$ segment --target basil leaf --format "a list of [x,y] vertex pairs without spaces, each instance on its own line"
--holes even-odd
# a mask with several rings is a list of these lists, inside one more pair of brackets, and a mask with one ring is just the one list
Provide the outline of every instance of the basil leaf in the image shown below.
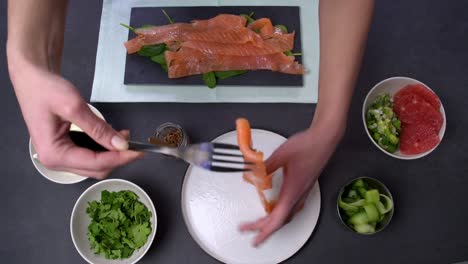
[[232,70],[230,71],[223,71],[215,72],[215,75],[218,79],[223,80],[232,77],[241,75],[246,73],[248,71],[246,70]]
[[161,54],[154,56],[151,57],[151,61],[152,61],[160,65],[163,69],[163,70],[167,72],[168,70],[167,61],[166,63],[165,55],[166,54],[162,53]]
[[166,49],[166,45],[164,44],[156,44],[158,45],[153,45],[143,46],[138,52],[139,55],[142,56],[151,57],[162,54]]
[[206,85],[210,88],[215,88],[216,86],[216,77],[214,72],[211,72],[203,74],[203,77],[202,77]]
[[166,54],[162,53],[161,54],[154,56],[151,57],[151,60],[156,63],[162,65],[166,65],[165,55]]

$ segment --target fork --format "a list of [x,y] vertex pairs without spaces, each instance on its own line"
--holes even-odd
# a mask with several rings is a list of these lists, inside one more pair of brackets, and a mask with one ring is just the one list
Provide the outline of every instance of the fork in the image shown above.
[[[220,143],[204,143],[189,145],[186,147],[176,148],[150,144],[133,141],[128,141],[129,149],[132,150],[163,154],[175,157],[183,160],[192,165],[200,167],[204,169],[216,172],[242,172],[249,171],[252,164],[244,161],[244,158],[238,146],[230,144]],[[70,131],[69,135],[71,139],[76,145],[95,151],[105,151],[108,150],[96,142],[84,132],[76,131]]]

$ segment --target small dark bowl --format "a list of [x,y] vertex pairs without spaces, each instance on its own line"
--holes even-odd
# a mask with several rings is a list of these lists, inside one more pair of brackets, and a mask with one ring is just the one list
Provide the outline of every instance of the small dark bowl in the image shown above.
[[[341,221],[348,229],[357,234],[362,235],[373,235],[381,231],[387,227],[393,217],[394,211],[395,206],[393,197],[387,187],[381,182],[376,179],[368,177],[359,177],[350,181],[343,186],[340,190],[337,201],[337,209],[338,215]],[[371,188],[376,189],[382,194],[386,195],[391,199],[393,203],[393,207],[391,211],[385,215],[381,222],[377,224],[375,232],[373,233],[364,234],[356,232],[353,228],[347,225],[346,220],[346,215],[342,211],[339,206],[339,200],[342,195],[353,183],[360,179],[364,180]]]

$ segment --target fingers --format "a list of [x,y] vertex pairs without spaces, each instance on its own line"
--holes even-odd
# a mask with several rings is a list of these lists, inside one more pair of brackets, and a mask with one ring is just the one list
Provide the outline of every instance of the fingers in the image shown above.
[[121,134],[117,132],[107,123],[94,114],[84,101],[83,101],[74,106],[70,106],[66,112],[65,117],[82,129],[92,138],[97,142],[106,148],[110,150],[124,150],[128,149],[128,142]]
[[62,165],[68,168],[79,169],[94,171],[101,171],[116,168],[128,163],[141,157],[143,154],[139,152],[129,151],[117,151],[95,152],[87,149],[81,148],[74,146],[70,146],[62,155]]
[[255,222],[242,224],[240,227],[240,231],[244,232],[247,231],[255,231],[259,229],[264,225],[268,218],[268,216],[261,218]]
[[282,223],[270,216],[268,220],[263,225],[259,230],[260,231],[258,235],[256,237],[254,241],[254,247],[258,247],[261,244],[268,238],[277,230],[282,226]]
[[250,223],[246,223],[240,226],[240,231],[243,232],[249,231],[258,232],[258,233],[254,240],[253,245],[255,247],[257,247],[270,237],[273,233],[279,229],[283,225],[284,221],[288,215],[288,211],[286,208],[276,207],[272,213],[267,216],[260,219],[254,222]]
[[99,179],[103,179],[114,169],[131,162],[141,157],[143,154],[139,152],[129,151],[110,151],[99,153],[94,152],[87,149],[71,146],[67,151],[62,154],[55,155],[60,158],[56,161],[49,160],[44,163],[40,155],[39,157],[40,161],[47,167],[51,169],[70,172],[83,176]]
[[[83,148],[78,147],[72,143],[70,139],[65,138],[57,142],[55,148],[39,154],[39,159],[43,165],[50,169],[71,172],[82,176],[91,177],[99,179],[103,179],[114,169],[137,159],[143,156],[144,153],[132,151],[116,151],[96,152]],[[118,133],[127,140],[130,135],[128,130],[123,130]]]
[[120,132],[119,130],[120,136],[121,134],[123,138],[128,141],[130,138],[130,131],[128,130],[121,130]]
[[[241,225],[240,230],[243,231],[254,231],[258,233],[254,241],[254,246],[256,247],[270,237],[271,235],[285,224],[292,220],[295,214],[299,212],[303,207],[304,203],[307,198],[310,189],[310,185],[303,181],[297,181],[302,178],[295,169],[285,165],[284,170],[284,180],[282,185],[278,202],[276,206],[271,213],[271,214],[252,223],[248,223]],[[295,178],[291,178],[291,176],[295,176]]]
[[253,245],[255,247],[257,247],[268,239],[273,233],[279,229],[285,224],[290,222],[296,214],[302,210],[305,201],[308,195],[308,192],[301,197],[295,205],[292,210],[286,207],[279,205],[275,208],[271,214],[258,220],[254,222],[242,224],[240,227],[241,232],[253,231],[258,233],[254,240]]

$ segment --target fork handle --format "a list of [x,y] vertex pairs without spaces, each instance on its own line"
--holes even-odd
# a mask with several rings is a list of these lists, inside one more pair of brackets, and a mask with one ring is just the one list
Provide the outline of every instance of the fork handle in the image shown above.
[[[70,138],[77,146],[92,150],[92,151],[101,152],[109,150],[92,139],[90,136],[83,132],[79,131],[69,131]],[[168,147],[155,145],[144,143],[133,141],[129,141],[129,149],[131,150],[148,152],[165,154],[167,155],[176,156],[176,149]]]
[[147,152],[155,153],[164,154],[176,157],[178,157],[178,149],[176,148],[168,147],[164,146],[160,146],[144,143],[133,141],[129,141],[129,149],[131,150]]

